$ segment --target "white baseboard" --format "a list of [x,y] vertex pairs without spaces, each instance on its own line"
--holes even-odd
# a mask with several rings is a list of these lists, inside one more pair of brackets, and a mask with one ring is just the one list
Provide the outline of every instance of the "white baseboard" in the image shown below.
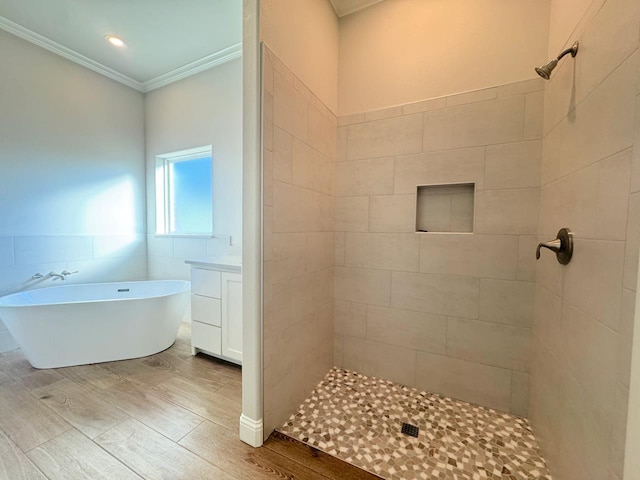
[[263,423],[262,419],[256,421],[242,414],[240,418],[240,425],[239,432],[240,440],[254,447],[260,447],[263,443]]

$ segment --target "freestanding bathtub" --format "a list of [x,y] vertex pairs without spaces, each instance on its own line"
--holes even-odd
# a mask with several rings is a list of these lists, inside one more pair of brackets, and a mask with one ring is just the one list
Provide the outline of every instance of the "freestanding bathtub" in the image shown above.
[[0,317],[34,368],[53,368],[120,360],[148,356],[166,349],[174,343],[181,320],[188,304],[190,283],[186,281],[170,280],[91,284],[67,285],[25,291],[5,296],[0,298]]

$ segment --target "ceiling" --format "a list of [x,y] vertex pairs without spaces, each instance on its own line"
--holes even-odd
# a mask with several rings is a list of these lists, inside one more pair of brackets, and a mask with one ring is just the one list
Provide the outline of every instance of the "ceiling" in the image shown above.
[[345,16],[368,7],[377,3],[379,3],[384,0],[330,0],[333,6],[336,13],[339,17]]
[[[170,82],[173,76],[182,78],[194,70],[200,71],[222,61],[240,56],[242,35],[242,2],[237,0],[0,0],[0,28],[4,29],[142,91],[146,91]],[[122,38],[127,44],[127,49],[119,49],[106,42],[105,36],[111,34]]]

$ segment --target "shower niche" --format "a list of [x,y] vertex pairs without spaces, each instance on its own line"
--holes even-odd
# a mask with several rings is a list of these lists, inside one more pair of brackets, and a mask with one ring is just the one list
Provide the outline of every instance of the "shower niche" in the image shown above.
[[416,232],[423,233],[453,232],[458,233],[472,233],[474,221],[474,205],[475,183],[461,183],[459,184],[446,184],[417,186]]

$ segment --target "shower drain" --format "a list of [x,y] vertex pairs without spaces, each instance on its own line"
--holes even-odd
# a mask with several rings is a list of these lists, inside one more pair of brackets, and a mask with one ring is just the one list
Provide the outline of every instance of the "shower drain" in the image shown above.
[[401,431],[403,434],[417,438],[419,433],[419,427],[416,426],[411,424],[405,423],[404,424],[403,422]]

